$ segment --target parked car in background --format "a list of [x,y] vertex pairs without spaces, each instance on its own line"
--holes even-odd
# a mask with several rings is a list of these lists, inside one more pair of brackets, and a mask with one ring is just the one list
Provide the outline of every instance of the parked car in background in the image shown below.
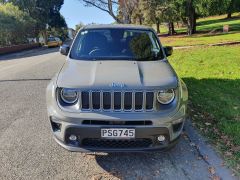
[[167,149],[174,146],[177,142],[181,134],[186,116],[188,93],[186,85],[177,75],[166,58],[172,54],[172,47],[163,47],[153,29],[145,26],[115,25],[90,25],[81,29],[75,39],[71,48],[67,45],[61,46],[60,51],[62,54],[67,55],[67,60],[61,69],[48,85],[46,93],[48,114],[53,134],[56,141],[65,148],[71,151],[102,151],[106,152],[111,151],[146,151]]
[[61,39],[57,37],[49,37],[47,42],[47,46],[50,47],[58,47],[62,45],[63,43]]

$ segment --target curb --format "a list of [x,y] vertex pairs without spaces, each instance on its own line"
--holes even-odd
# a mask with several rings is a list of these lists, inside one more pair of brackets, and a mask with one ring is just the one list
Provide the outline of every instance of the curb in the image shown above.
[[11,53],[2,55],[0,57],[0,61],[4,60],[8,60],[10,58],[18,58],[19,56],[31,54],[35,52],[40,52],[49,48],[45,47],[39,47],[37,48],[36,48],[25,50],[18,52]]
[[235,176],[233,176],[234,173],[229,169],[225,166],[223,164],[224,161],[223,160],[215,151],[207,141],[207,140],[202,137],[194,128],[192,125],[192,124],[188,118],[185,123],[184,130],[185,130],[190,141],[191,142],[195,144],[195,148],[196,148],[198,152],[200,157],[202,157],[209,167],[214,167],[216,173],[212,175],[220,177],[222,179],[232,180],[236,180],[239,179]]

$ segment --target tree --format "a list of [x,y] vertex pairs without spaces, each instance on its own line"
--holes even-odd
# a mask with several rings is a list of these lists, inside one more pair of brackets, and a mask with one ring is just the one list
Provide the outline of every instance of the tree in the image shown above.
[[178,9],[176,8],[175,1],[173,0],[169,0],[165,1],[162,1],[162,6],[165,8],[161,11],[160,15],[160,19],[161,17],[162,21],[168,23],[168,35],[172,35],[176,33],[175,29],[174,28],[174,22],[176,22],[180,20],[180,18],[178,16]]
[[135,24],[140,24],[141,26],[144,22],[144,16],[142,11],[143,10],[138,7],[139,5],[139,1],[136,7],[135,5],[135,8],[132,14],[131,18],[131,22]]
[[118,23],[123,23],[123,21],[122,20],[118,18],[117,13],[117,12],[113,10],[116,9],[117,9],[119,5],[118,1],[112,0],[78,0],[82,2],[83,2],[85,6],[95,7],[103,11],[108,13],[109,15],[113,17],[114,20]]
[[126,24],[131,24],[132,18],[139,0],[78,0],[82,2],[83,2],[85,6],[90,7],[95,7],[103,11],[108,13],[117,23]]
[[138,18],[140,17],[138,13],[141,13],[138,10],[137,6],[139,5],[139,0],[119,0],[119,5],[118,10],[119,8],[119,12],[121,15],[121,22],[122,22],[126,24],[131,24],[133,19],[134,22],[134,18],[138,17]]
[[227,18],[231,18],[232,17],[232,13],[240,11],[240,1],[238,0],[205,0],[203,1],[199,1],[202,3],[200,3],[201,5],[197,8],[200,8],[201,15],[204,16],[216,15],[223,14],[227,14]]
[[187,31],[188,35],[192,35],[192,34],[196,33],[196,20],[197,18],[194,0],[187,0],[186,4],[187,8],[186,6],[187,20]]
[[4,4],[0,4],[0,25],[1,23],[0,30],[0,46],[16,44],[24,43],[27,39],[28,37],[32,37],[33,35],[33,30],[36,22],[26,13],[22,11],[16,6],[15,6],[11,3],[6,3]]
[[173,23],[177,18],[176,19],[177,15],[176,10],[173,2],[175,1],[171,0],[147,0],[149,1],[143,0],[139,0],[139,7],[138,7],[143,16],[144,22],[146,24],[155,24],[156,26],[157,33],[160,33],[160,24],[163,22],[168,22],[169,26],[169,34],[171,35],[175,32],[174,29],[174,23]]
[[34,30],[35,36],[37,36],[40,34],[42,34],[44,38],[46,44],[47,38],[47,27],[54,28],[64,28],[66,27],[66,23],[64,18],[60,15],[60,10],[64,2],[64,0],[49,0],[45,1],[41,0],[1,0],[7,2],[11,2],[15,5],[19,7],[19,9],[29,14],[36,22]]
[[176,7],[178,15],[184,24],[186,24],[187,28],[187,33],[188,35],[192,35],[192,34],[196,33],[196,20],[198,16],[198,14],[200,14],[202,13],[198,10],[202,8],[201,7],[202,1],[200,0],[175,0],[174,3]]
[[144,0],[140,0],[139,3],[139,7],[141,10],[142,11],[145,23],[146,24],[154,24],[156,25],[157,33],[160,33],[160,26],[161,20],[160,15],[162,6],[161,5],[161,1],[155,0],[148,1]]
[[238,0],[227,0],[227,18],[231,18],[232,17],[232,13],[239,11],[240,11],[240,1]]
[[83,27],[84,27],[84,24],[81,22],[79,23],[75,26],[76,33],[77,32]]
[[52,27],[54,28],[50,28],[47,30],[47,34],[54,37],[59,37],[63,40],[67,39],[68,37],[68,29],[64,28],[58,28]]

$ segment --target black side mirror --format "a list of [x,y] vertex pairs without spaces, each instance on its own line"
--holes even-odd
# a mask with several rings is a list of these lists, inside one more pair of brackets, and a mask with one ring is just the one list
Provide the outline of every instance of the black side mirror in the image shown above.
[[59,50],[61,54],[67,56],[69,52],[70,48],[70,46],[68,45],[63,44],[65,45],[60,46],[60,50]]
[[172,55],[173,53],[173,47],[169,46],[165,46],[167,47],[164,47],[164,50],[167,57]]

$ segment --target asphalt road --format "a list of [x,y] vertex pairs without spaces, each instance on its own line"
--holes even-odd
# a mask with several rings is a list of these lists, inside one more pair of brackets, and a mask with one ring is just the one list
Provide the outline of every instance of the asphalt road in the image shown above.
[[184,179],[194,179],[199,180],[216,178],[219,177],[223,179],[234,179],[228,169],[223,166],[223,162],[209,146],[205,144],[192,128],[188,125],[184,134],[180,142],[175,148],[168,152],[160,153],[103,153],[89,154],[70,152],[62,148],[53,140],[47,115],[45,97],[45,89],[49,81],[61,67],[66,58],[57,52],[58,49],[53,49],[38,49],[4,56],[0,56],[0,179],[87,179],[176,179],[180,180]]

